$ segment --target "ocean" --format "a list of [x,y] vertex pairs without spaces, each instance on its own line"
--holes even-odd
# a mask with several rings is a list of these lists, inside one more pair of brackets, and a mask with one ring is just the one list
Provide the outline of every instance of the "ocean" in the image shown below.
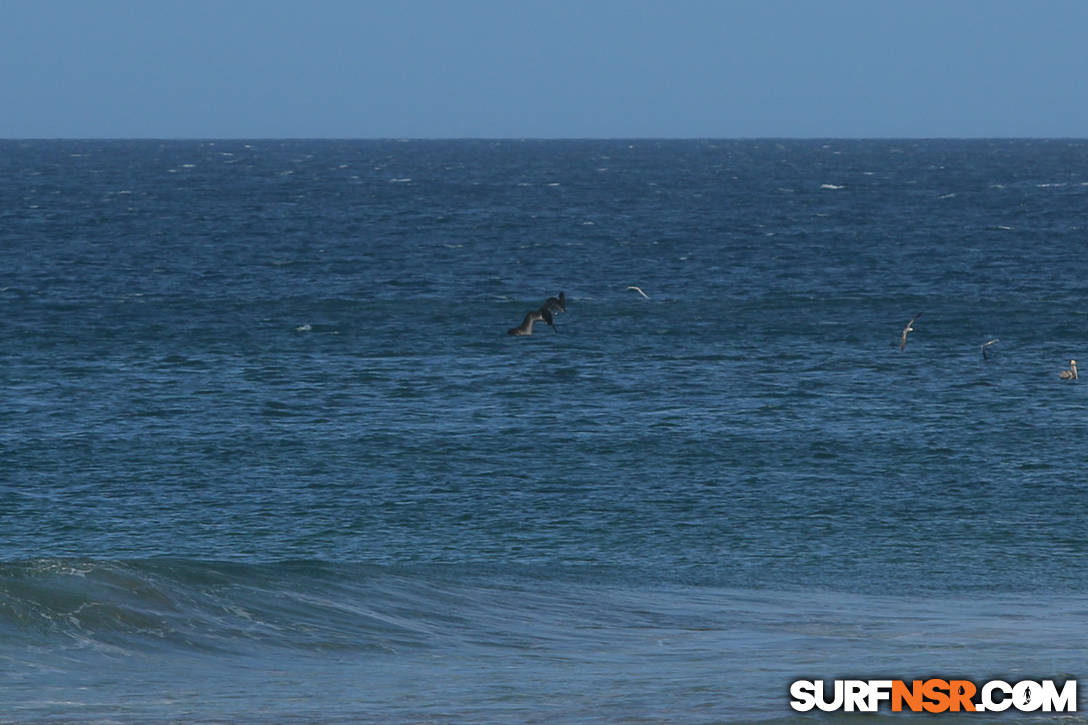
[[[1073,359],[1088,360],[1088,142],[1077,140],[763,140],[0,141],[0,723],[681,722],[689,723],[930,721],[932,715],[799,714],[791,708],[790,682],[803,679],[1069,680],[1088,676],[1088,384],[1058,379]],[[505,332],[562,290],[568,307],[525,337]],[[1088,722],[1082,714],[1007,713],[996,721]],[[903,350],[900,333],[918,312]]]

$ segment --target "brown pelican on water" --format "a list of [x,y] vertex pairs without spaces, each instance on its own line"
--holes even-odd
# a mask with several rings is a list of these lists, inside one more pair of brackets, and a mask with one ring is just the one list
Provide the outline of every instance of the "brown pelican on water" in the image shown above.
[[920,317],[922,313],[919,313],[913,316],[902,331],[900,343],[900,349],[902,352],[905,348],[908,333],[914,330],[912,324]]
[[1076,360],[1070,360],[1070,369],[1062,370],[1059,374],[1060,379],[1065,380],[1078,380],[1077,365]]

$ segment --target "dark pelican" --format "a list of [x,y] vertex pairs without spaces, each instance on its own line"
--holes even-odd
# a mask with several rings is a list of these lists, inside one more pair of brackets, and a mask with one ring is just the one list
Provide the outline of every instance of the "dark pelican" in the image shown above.
[[520,325],[508,330],[507,334],[517,336],[526,336],[531,335],[534,323],[543,320],[557,332],[551,310],[546,305],[538,309],[528,312]]
[[1059,374],[1060,379],[1065,380],[1078,380],[1077,365],[1076,360],[1070,360],[1070,369],[1062,370]]
[[910,320],[902,331],[900,343],[900,349],[902,352],[905,348],[908,333],[914,330],[912,324],[920,317],[922,313],[918,313]]
[[562,290],[557,297],[549,297],[545,302],[542,309],[545,308],[557,312],[566,312],[566,301],[565,294]]

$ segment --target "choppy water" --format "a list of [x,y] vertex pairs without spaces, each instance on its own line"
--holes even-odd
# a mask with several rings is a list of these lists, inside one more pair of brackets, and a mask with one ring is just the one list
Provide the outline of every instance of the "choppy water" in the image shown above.
[[[799,678],[953,676],[1064,679],[1085,673],[1087,387],[1057,377],[1086,347],[1088,144],[1078,141],[0,142],[0,722],[46,721],[790,721],[788,682]],[[561,289],[569,310],[521,339],[503,333]],[[901,353],[898,334],[914,313],[923,312]]]

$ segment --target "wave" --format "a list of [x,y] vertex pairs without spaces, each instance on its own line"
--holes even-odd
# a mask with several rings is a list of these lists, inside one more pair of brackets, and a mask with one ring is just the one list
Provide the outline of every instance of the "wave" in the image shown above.
[[425,578],[397,575],[379,567],[362,565],[348,567],[308,561],[255,564],[160,559],[116,561],[95,561],[79,559],[45,559],[0,564],[0,638],[10,644],[73,643],[126,650],[169,647],[202,651],[238,652],[266,646],[321,650],[337,649],[388,650],[427,646],[434,634],[434,624],[448,618],[449,598]]
[[[340,648],[393,651],[444,646],[485,631],[502,639],[510,621],[529,609],[541,615],[538,625],[563,629],[567,622],[562,612],[584,607],[583,617],[599,618],[601,602],[610,601],[623,610],[623,602],[641,600],[640,611],[655,600],[663,611],[677,612],[703,600],[730,601],[735,613],[753,603],[752,612],[766,613],[766,600],[775,600],[783,619],[849,600],[851,609],[880,611],[901,607],[913,611],[917,589],[894,595],[838,592],[810,587],[752,588],[709,581],[694,571],[687,574],[598,564],[547,565],[435,564],[397,565],[296,560],[256,563],[168,558],[105,560],[52,558],[0,563],[0,643],[78,640],[132,648],[171,646],[201,650],[250,651],[255,647],[281,647],[321,651]],[[1038,593],[992,593],[994,605],[1014,609],[1026,602],[1038,602]],[[1084,603],[1083,594],[1051,595],[1046,600]],[[922,597],[927,602],[945,602],[954,610],[956,596]]]
[[[117,651],[191,650],[199,653],[250,654],[268,648],[315,652],[340,650],[400,653],[450,647],[465,640],[496,641],[524,639],[510,628],[510,622],[521,618],[526,606],[538,612],[584,606],[588,615],[604,592],[642,587],[655,580],[645,574],[611,566],[557,567],[421,564],[412,566],[296,560],[256,563],[167,558],[112,560],[51,558],[0,563],[0,642],[15,646],[78,647]],[[539,624],[557,638],[568,620],[548,615]],[[659,579],[651,586],[668,588],[682,585]]]
[[259,564],[162,558],[129,560],[37,559],[0,565],[0,685],[10,685],[9,713],[22,720],[130,717],[130,721],[229,721],[524,720],[545,710],[569,721],[627,721],[648,715],[701,712],[716,721],[761,720],[782,714],[786,682],[817,672],[826,677],[860,672],[907,676],[951,671],[978,679],[1018,672],[1064,680],[1084,658],[1076,635],[1083,627],[1084,597],[982,596],[956,599],[687,585],[602,566],[510,569],[482,564],[397,566],[298,560]]

